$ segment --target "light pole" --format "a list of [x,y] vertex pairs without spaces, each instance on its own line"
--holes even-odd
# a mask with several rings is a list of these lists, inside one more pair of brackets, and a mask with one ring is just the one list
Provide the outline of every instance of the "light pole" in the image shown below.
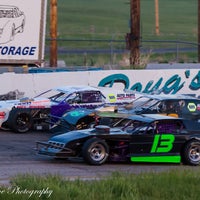
[[198,0],[198,62],[200,62],[200,0]]
[[155,23],[156,35],[159,35],[160,34],[159,27],[159,0],[155,0]]
[[131,17],[131,30],[129,38],[130,42],[130,65],[131,65],[135,66],[140,64],[140,0],[131,0],[130,9]]

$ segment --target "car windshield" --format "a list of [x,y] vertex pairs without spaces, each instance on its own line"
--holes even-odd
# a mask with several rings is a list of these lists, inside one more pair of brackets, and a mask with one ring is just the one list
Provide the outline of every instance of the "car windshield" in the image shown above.
[[134,101],[133,102],[133,109],[135,108],[139,108],[143,107],[142,108],[146,107],[150,107],[156,104],[158,101],[159,100],[148,97],[141,97],[139,98]]
[[103,102],[103,98],[104,98],[101,93],[102,92],[96,91],[86,91],[76,92],[57,90],[51,89],[35,97],[47,98],[51,100],[53,102],[59,103],[64,101],[70,104],[75,103],[99,103]]
[[153,128],[149,126],[147,122],[140,121],[134,120],[128,120],[130,121],[126,121],[128,122],[121,128],[122,130],[132,134],[140,133],[145,132],[150,129],[151,129]]
[[49,90],[35,97],[36,98],[40,97],[41,98],[47,98],[51,100],[53,102],[61,102],[65,100],[70,94],[69,92],[65,92],[65,93],[61,91],[57,90]]
[[141,121],[134,120],[130,123],[126,125],[128,126],[123,127],[122,131],[123,130],[124,130],[129,133],[134,134],[154,134],[171,133],[176,134],[182,132],[186,132],[184,124],[179,120],[156,120],[150,123]]
[[142,121],[135,120],[124,118],[118,119],[120,118],[115,118],[114,120],[113,118],[111,125],[112,127],[116,127],[120,128],[124,131],[126,131],[130,133],[135,131],[136,129],[139,130],[144,129],[145,126],[145,128],[147,127],[147,123]]
[[119,111],[123,111],[122,112],[128,109],[129,110],[133,110],[137,111],[138,109],[138,111],[143,110],[147,108],[151,107],[157,104],[159,104],[157,103],[161,101],[160,100],[152,98],[153,97],[147,97],[144,96],[140,97],[132,102],[132,103],[129,104],[124,106],[125,107],[119,107]]

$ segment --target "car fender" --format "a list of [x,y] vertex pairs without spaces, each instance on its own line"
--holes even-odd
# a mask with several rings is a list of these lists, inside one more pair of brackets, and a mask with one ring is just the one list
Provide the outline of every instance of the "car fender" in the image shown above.
[[61,120],[65,121],[73,125],[76,125],[79,120],[85,117],[94,113],[95,113],[95,110],[86,109],[82,108],[78,109],[76,109],[72,111],[66,112],[61,118]]
[[7,108],[0,110],[0,112],[2,112],[3,113],[4,111],[4,118],[3,115],[0,119],[0,128],[2,126],[5,121],[6,123],[10,115],[11,108]]
[[[195,137],[191,137],[190,140],[194,140],[192,139],[200,141],[200,137],[196,136]],[[187,140],[187,142],[188,142],[188,141]]]
[[22,112],[30,114],[31,110],[32,109],[27,108],[23,109],[25,108],[17,108],[13,107],[9,112],[9,115],[7,119],[7,122],[9,122],[12,117],[12,115],[16,113],[16,111]]
[[193,140],[195,140],[200,141],[200,137],[195,135],[191,136],[185,141],[185,142],[182,147],[182,151],[183,149],[187,144]]
[[83,140],[93,136],[93,135],[87,133],[83,130],[79,131],[75,130],[76,131],[65,132],[67,133],[57,135],[52,137],[52,138],[49,139],[49,141],[54,141],[61,142],[67,144],[70,142],[76,141],[79,140]]

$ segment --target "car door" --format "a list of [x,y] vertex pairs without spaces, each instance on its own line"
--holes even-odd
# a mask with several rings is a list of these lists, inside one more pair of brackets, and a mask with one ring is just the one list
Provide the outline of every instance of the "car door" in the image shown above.
[[178,136],[177,131],[181,129],[181,124],[175,122],[177,122],[178,121],[169,120],[171,121],[166,120],[160,121],[156,121],[150,124],[142,134],[141,135],[138,131],[138,134],[132,134],[130,145],[130,158],[132,162],[170,162],[179,163],[181,158],[180,157],[181,140]]

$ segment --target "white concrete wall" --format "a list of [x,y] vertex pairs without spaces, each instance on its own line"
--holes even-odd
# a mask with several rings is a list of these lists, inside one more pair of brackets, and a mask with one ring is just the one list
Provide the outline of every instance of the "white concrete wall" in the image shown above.
[[162,70],[113,70],[91,71],[69,72],[62,72],[40,73],[28,73],[20,74],[11,72],[7,73],[0,74],[1,87],[0,88],[0,95],[17,89],[21,92],[25,92],[24,96],[32,97],[45,90],[55,87],[63,85],[86,85],[97,86],[105,79],[110,77],[113,81],[111,86],[117,88],[124,89],[126,84],[126,89],[131,89],[134,84],[140,85],[140,91],[144,92],[147,85],[151,85],[148,90],[149,92],[157,82],[160,80],[158,89],[164,89],[164,93],[176,93],[193,94],[200,95],[200,71],[197,69],[172,69],[168,70],[164,69]]

